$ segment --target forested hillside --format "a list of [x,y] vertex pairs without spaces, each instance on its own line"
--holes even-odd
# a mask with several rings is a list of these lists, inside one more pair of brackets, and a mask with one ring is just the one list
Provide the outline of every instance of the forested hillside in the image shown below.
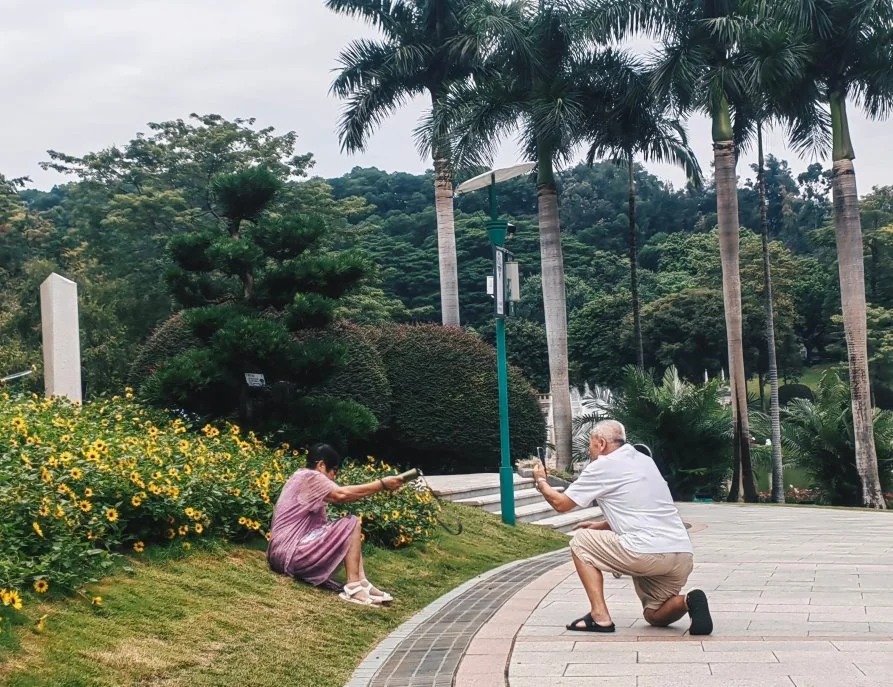
[[[326,251],[357,248],[371,258],[372,270],[361,288],[345,299],[337,315],[360,324],[441,321],[432,177],[360,167],[335,179],[308,178],[313,157],[295,154],[296,136],[255,129],[250,119],[231,122],[210,115],[190,124],[171,122],[155,125],[151,142],[141,135],[122,148],[112,148],[79,158],[51,152],[47,165],[60,171],[60,183],[50,191],[23,190],[5,181],[0,192],[0,272],[4,285],[0,331],[5,341],[0,371],[10,372],[40,363],[38,284],[54,269],[80,284],[85,376],[90,394],[121,389],[140,344],[175,310],[164,278],[170,268],[167,246],[169,239],[215,220],[208,193],[212,176],[252,164],[270,165],[287,176],[286,206],[297,212],[323,214],[332,230]],[[659,371],[673,364],[690,380],[720,374],[726,355],[714,189],[709,181],[701,188],[676,189],[637,167],[637,211],[645,364]],[[627,248],[627,176],[624,168],[606,162],[566,169],[558,176],[573,382],[613,384],[624,365],[634,362]],[[766,176],[780,366],[785,377],[796,378],[804,363],[843,359],[839,293],[827,171],[818,163],[800,171],[769,155]],[[508,326],[510,357],[539,389],[546,390],[548,371],[539,266],[535,184],[528,178],[519,178],[499,186],[500,212],[518,226],[507,244],[522,265],[522,297]],[[485,230],[486,193],[473,193],[456,198],[456,227],[462,323],[489,340],[493,335],[491,298],[485,294],[485,279],[492,266]],[[740,184],[742,275],[748,376],[760,376],[766,369],[758,204],[754,170],[744,170]],[[862,199],[870,321],[889,322],[893,301],[893,187],[876,188]],[[871,327],[875,367],[889,365],[883,327]],[[889,395],[876,383],[878,401]]]

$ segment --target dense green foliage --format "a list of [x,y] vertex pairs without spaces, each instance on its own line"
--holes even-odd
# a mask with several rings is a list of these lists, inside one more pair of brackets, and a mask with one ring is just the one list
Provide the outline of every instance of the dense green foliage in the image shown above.
[[[335,440],[368,434],[378,426],[374,415],[360,403],[322,393],[320,387],[341,363],[344,348],[330,338],[301,339],[297,334],[329,325],[339,299],[363,278],[365,259],[355,252],[323,250],[328,227],[323,217],[296,212],[281,200],[283,180],[264,166],[216,176],[210,183],[219,220],[218,225],[179,233],[168,242],[172,261],[165,274],[174,297],[183,306],[182,321],[198,343],[160,362],[141,388],[148,399],[164,407],[174,407],[209,418],[238,416],[243,425],[300,446],[322,436]],[[265,382],[257,392],[246,383],[245,373],[263,374]]]
[[[477,337],[458,328],[447,328],[431,325],[405,325],[375,328],[369,333],[382,357],[392,392],[392,414],[386,431],[375,436],[370,448],[378,453],[386,450],[396,460],[432,471],[480,472],[494,470],[499,466],[499,432],[495,351]],[[510,368],[509,381],[510,424],[513,460],[529,457],[545,440],[544,420],[533,390],[517,369]]]
[[626,426],[628,440],[632,443],[643,443],[651,449],[653,457],[669,486],[675,500],[691,500],[697,492],[720,497],[723,483],[730,475],[729,450],[728,444],[732,429],[729,407],[720,403],[722,392],[717,379],[698,386],[682,380],[675,368],[669,366],[659,383],[650,372],[631,366],[626,368],[621,383],[603,409],[595,411],[577,423],[580,437],[587,437],[589,426],[601,419],[616,419]]
[[[793,464],[806,470],[818,488],[820,502],[833,505],[858,506],[862,504],[861,484],[856,468],[849,386],[836,372],[826,371],[823,375],[813,400],[794,398],[783,410],[783,443],[786,455]],[[882,490],[887,495],[893,488],[893,412],[882,410],[874,410],[874,431],[877,450],[878,468]]]

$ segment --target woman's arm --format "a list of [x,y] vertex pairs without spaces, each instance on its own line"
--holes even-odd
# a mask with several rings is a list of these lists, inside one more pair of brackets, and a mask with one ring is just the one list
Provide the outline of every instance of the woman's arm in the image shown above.
[[403,481],[399,478],[395,476],[389,476],[367,483],[358,485],[338,486],[331,490],[324,500],[328,503],[337,504],[350,503],[375,494],[385,490],[393,491],[403,487]]

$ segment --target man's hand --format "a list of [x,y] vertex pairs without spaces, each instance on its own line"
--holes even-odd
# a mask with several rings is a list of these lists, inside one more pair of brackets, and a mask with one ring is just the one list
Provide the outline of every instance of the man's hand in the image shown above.
[[404,486],[403,480],[396,476],[386,476],[388,477],[380,478],[386,490],[390,491],[394,491],[398,490]]
[[543,479],[547,477],[547,473],[544,467],[541,462],[537,462],[533,468],[533,477],[536,484],[539,479]]

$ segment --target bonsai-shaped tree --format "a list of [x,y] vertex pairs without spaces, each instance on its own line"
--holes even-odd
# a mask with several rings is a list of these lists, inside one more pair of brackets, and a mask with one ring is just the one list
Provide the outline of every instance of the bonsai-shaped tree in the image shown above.
[[[355,252],[325,252],[320,245],[328,229],[324,217],[285,213],[278,201],[284,181],[264,166],[219,176],[213,183],[213,210],[219,220],[214,228],[181,234],[168,243],[173,264],[166,275],[173,297],[185,308],[183,315],[198,344],[174,356],[156,370],[144,388],[152,400],[209,418],[237,415],[244,426],[263,433],[275,433],[286,441],[301,443],[320,438],[360,436],[374,430],[377,423],[369,410],[356,402],[331,398],[319,392],[320,387],[336,369],[345,350],[331,338],[306,335],[329,325],[339,298],[356,285],[365,273],[365,260]],[[249,387],[245,373],[258,373],[264,376],[263,387]]]

